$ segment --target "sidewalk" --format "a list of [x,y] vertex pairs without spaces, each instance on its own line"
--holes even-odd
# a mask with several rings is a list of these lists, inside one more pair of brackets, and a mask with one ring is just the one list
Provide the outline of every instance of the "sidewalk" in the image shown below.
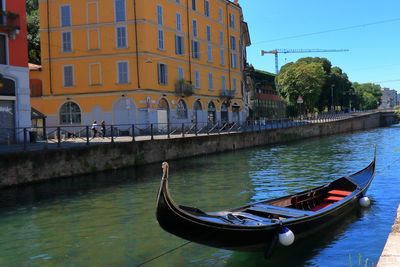
[[394,224],[392,228],[392,231],[389,236],[384,249],[378,262],[377,267],[399,267],[400,265],[400,205],[397,211],[397,217]]

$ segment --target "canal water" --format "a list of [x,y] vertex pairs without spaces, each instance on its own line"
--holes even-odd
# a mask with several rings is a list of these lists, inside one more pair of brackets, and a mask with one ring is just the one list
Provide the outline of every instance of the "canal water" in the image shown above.
[[373,158],[373,144],[377,143],[377,175],[368,192],[373,204],[369,209],[360,209],[333,227],[288,248],[278,247],[270,259],[265,260],[262,253],[233,252],[190,243],[163,231],[158,225],[155,218],[155,203],[161,175],[161,164],[65,179],[0,191],[0,266],[139,266],[181,266],[372,266],[377,262],[393,223],[396,209],[400,201],[400,179],[399,174],[400,152],[400,126],[302,141],[285,145],[257,148],[170,162],[170,191],[177,203],[196,206],[204,210],[220,210],[267,198],[272,198],[304,190],[352,173],[366,166]]

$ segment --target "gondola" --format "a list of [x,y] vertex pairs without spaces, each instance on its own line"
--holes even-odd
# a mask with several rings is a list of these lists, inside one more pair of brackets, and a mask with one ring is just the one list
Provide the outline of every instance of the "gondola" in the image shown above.
[[187,240],[210,246],[224,249],[242,251],[262,251],[268,255],[277,244],[287,245],[319,231],[323,228],[336,222],[360,205],[369,206],[369,200],[365,195],[375,175],[376,147],[373,161],[365,168],[351,175],[337,179],[327,184],[302,192],[270,200],[265,200],[229,210],[214,212],[206,212],[194,207],[179,205],[175,204],[170,195],[168,188],[168,165],[165,161],[162,165],[163,174],[157,200],[156,217],[160,226],[166,231]]

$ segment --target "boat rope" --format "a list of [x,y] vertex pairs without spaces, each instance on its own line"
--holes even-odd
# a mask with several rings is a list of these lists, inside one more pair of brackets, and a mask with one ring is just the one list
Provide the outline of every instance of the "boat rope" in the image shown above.
[[175,251],[189,244],[190,243],[192,243],[192,241],[188,241],[176,247],[162,253],[141,263],[137,265],[133,266],[136,267],[142,266],[159,258]]

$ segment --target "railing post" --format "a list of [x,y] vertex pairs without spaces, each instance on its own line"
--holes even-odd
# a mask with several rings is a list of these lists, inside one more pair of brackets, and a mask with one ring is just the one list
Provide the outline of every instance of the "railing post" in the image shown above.
[[184,130],[184,123],[182,123],[181,129],[182,133],[182,137],[186,136],[185,135]]
[[150,126],[151,140],[154,140],[153,129],[153,123],[151,123]]
[[209,124],[207,121],[206,127],[207,135],[209,135]]
[[135,126],[136,125],[132,124],[132,142],[135,142]]
[[90,139],[90,135],[89,126],[86,126],[86,145],[89,145]]
[[114,127],[112,124],[110,128],[111,132],[111,143],[114,143]]
[[170,136],[170,124],[168,121],[167,125],[168,137],[169,140]]
[[218,130],[218,134],[222,133],[221,132],[221,129],[219,124],[219,120],[217,123]]
[[196,127],[194,127],[195,135],[196,137],[198,135],[197,130],[197,121],[194,126]]
[[259,132],[261,132],[261,120],[258,121],[258,127],[259,125],[258,129],[259,127]]
[[61,130],[59,126],[57,128],[57,146],[60,147],[61,145]]
[[27,149],[27,129],[25,128],[23,128],[23,136],[24,134],[23,139],[23,148],[25,152]]

